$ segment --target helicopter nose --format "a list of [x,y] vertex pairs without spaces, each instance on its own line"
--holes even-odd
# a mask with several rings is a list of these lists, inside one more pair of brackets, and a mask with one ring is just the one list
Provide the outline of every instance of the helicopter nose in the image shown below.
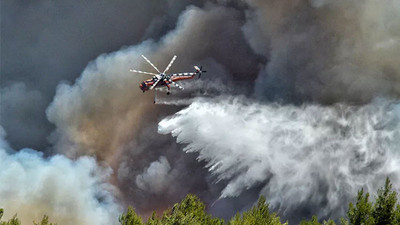
[[142,91],[144,92],[146,88],[146,85],[143,81],[139,86]]

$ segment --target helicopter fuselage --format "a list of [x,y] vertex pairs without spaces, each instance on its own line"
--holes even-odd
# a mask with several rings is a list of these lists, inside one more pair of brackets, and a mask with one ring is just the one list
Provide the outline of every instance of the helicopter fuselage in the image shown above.
[[[160,78],[158,78],[155,76],[151,79],[146,80],[142,82],[139,86],[142,91],[143,92],[148,91],[153,84],[159,79],[161,79],[158,83],[154,88],[158,88],[167,87],[169,91],[170,87],[170,85],[173,81],[174,82],[181,80],[192,79],[196,76],[192,75],[184,75],[176,76],[172,75],[160,74]],[[168,81],[171,80],[172,82]]]

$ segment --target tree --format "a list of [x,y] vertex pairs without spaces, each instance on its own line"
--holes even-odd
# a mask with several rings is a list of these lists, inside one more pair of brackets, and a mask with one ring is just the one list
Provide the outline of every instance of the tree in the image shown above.
[[325,219],[322,224],[318,222],[318,217],[314,215],[310,221],[308,221],[304,220],[300,222],[300,225],[336,225],[334,221],[332,220],[325,221]]
[[161,224],[170,225],[184,225],[188,224],[193,225],[220,225],[224,224],[224,220],[217,218],[213,218],[205,212],[205,205],[201,202],[199,198],[192,194],[188,194],[180,203],[174,205],[172,209],[165,211],[161,219]]
[[378,195],[372,212],[372,216],[374,217],[376,225],[387,225],[392,224],[395,220],[395,207],[397,200],[397,194],[396,192],[392,190],[392,185],[390,182],[389,178],[386,178],[385,185],[384,187],[378,190]]
[[316,217],[315,215],[311,217],[313,218],[309,221],[304,220],[300,222],[300,225],[321,225],[318,221],[317,215]]
[[400,224],[400,205],[398,204],[396,208],[396,210],[394,214],[394,221],[393,221],[392,225],[396,225]]
[[122,214],[119,218],[119,223],[120,221],[121,225],[143,225],[143,223],[141,217],[137,215],[135,211],[134,211],[132,207],[128,207],[128,210],[126,214]]
[[[280,218],[274,213],[270,213],[269,210],[269,204],[266,203],[266,200],[264,196],[261,196],[258,201],[257,205],[252,207],[249,211],[243,213],[243,215],[238,214],[231,220],[229,224],[232,225],[282,225],[281,221],[280,223]],[[284,224],[287,225],[287,223]]]
[[327,220],[329,221],[325,221],[324,220],[323,225],[336,225],[334,221],[332,220]]
[[49,217],[46,215],[44,215],[40,223],[33,222],[34,224],[35,225],[58,225],[54,223],[49,223]]
[[353,203],[349,203],[349,208],[347,214],[351,225],[372,225],[374,224],[374,220],[372,216],[372,211],[373,209],[372,204],[369,200],[369,195],[368,191],[364,196],[364,190],[362,189],[358,192],[356,205],[354,207]]
[[152,215],[148,220],[146,224],[147,225],[162,225],[161,220],[156,217],[156,213],[157,212],[153,211]]
[[[17,219],[17,214],[15,214],[12,219],[11,219],[8,221],[0,221],[0,224],[1,225],[19,225],[21,224],[18,218]],[[1,220],[1,217],[2,218],[4,214],[4,210],[1,208],[0,207],[0,220]]]
[[[0,222],[0,225],[20,225],[21,223],[19,219],[18,220],[17,215],[16,213],[13,217],[13,218],[6,222],[6,221],[0,221]],[[45,215],[44,216],[39,224],[34,221],[33,222],[34,225],[57,225],[54,223],[49,223],[49,217]],[[0,220],[2,220],[1,219],[4,214],[4,211],[1,207],[0,210]]]
[[349,225],[348,221],[344,218],[340,218],[340,225]]

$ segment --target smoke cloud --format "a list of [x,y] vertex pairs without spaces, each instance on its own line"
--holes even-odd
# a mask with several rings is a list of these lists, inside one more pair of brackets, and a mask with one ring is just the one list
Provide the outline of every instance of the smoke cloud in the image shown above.
[[[400,98],[400,68],[397,60],[400,56],[400,3],[395,0],[389,0],[384,3],[373,1],[318,0],[300,1],[278,0],[206,1],[126,1],[86,3],[78,1],[63,3],[42,0],[34,3],[1,2],[2,40],[0,122],[9,135],[10,146],[4,141],[0,141],[8,153],[3,152],[1,161],[15,162],[27,176],[20,183],[48,184],[46,180],[53,180],[54,190],[62,190],[72,183],[84,182],[88,190],[70,201],[78,201],[81,197],[93,200],[87,212],[77,211],[83,223],[95,224],[93,208],[113,212],[105,215],[104,222],[118,212],[116,204],[107,200],[116,195],[121,205],[131,204],[142,214],[164,209],[190,192],[198,195],[208,204],[211,212],[229,217],[230,213],[251,206],[260,193],[266,195],[273,207],[292,222],[312,214],[336,218],[343,215],[347,203],[361,186],[373,192],[388,175],[399,188],[399,105],[394,99]],[[186,88],[182,93],[172,89],[172,96],[166,97],[161,89],[157,105],[153,105],[153,93],[141,93],[137,84],[150,77],[129,73],[131,68],[154,72],[141,56],[146,55],[162,71],[174,54],[179,56],[169,72],[191,72],[194,65],[203,65],[208,72],[201,79],[180,83]],[[28,194],[40,199],[51,199],[45,204],[55,205],[67,195],[44,196],[37,188]],[[62,154],[47,158],[32,150],[15,153],[12,148],[34,147],[50,154]],[[72,180],[65,180],[57,173],[49,175],[43,171],[52,171],[59,165]],[[51,209],[43,206],[42,212],[63,221],[65,214],[53,215]],[[20,157],[32,158],[35,165],[20,161]],[[29,211],[21,208],[20,215],[33,218]],[[116,194],[103,187],[110,185],[120,192]],[[110,167],[114,173],[97,165],[95,161]],[[31,176],[30,168],[37,168],[39,172]],[[32,182],[29,177],[38,177]]]
[[[179,19],[177,29],[165,36],[160,43],[147,41],[137,46],[127,48],[114,53],[100,56],[87,67],[74,85],[62,84],[57,88],[56,96],[47,111],[48,119],[55,124],[59,132],[71,141],[94,151],[101,152],[111,151],[118,146],[110,147],[112,141],[119,145],[125,143],[121,138],[99,138],[89,137],[80,134],[95,135],[93,136],[106,134],[108,137],[118,135],[124,135],[134,132],[134,127],[149,118],[143,118],[144,112],[154,111],[154,107],[150,96],[141,94],[137,84],[146,77],[126,72],[131,68],[143,68],[141,70],[154,71],[139,55],[145,54],[157,65],[167,65],[172,55],[171,53],[182,56],[176,62],[173,67],[182,70],[193,70],[191,66],[200,61],[207,63],[210,67],[223,72],[220,67],[227,68],[233,71],[248,67],[234,62],[244,61],[245,54],[241,53],[236,58],[232,51],[247,51],[245,47],[241,47],[240,42],[244,43],[244,39],[237,37],[240,32],[240,24],[234,22],[239,13],[232,9],[211,6],[204,10],[194,7],[188,8]],[[223,29],[226,31],[225,37],[220,40],[211,39],[212,34],[218,32]],[[225,49],[225,43],[229,36],[233,36],[230,41],[233,46],[237,45],[236,49]],[[221,23],[227,19],[233,19],[231,25],[227,28]],[[214,52],[218,52],[222,57],[214,56],[215,60],[207,61]],[[229,74],[213,74],[213,77],[229,77]],[[208,24],[220,24],[219,27],[210,28]],[[197,20],[199,18],[207,18],[207,21]],[[222,53],[234,56],[230,57],[222,55]],[[229,59],[234,61],[230,62],[223,63]],[[80,135],[71,134],[77,131]],[[185,53],[190,49],[190,55]],[[93,129],[85,132],[84,129]],[[129,131],[123,132],[120,131],[129,129]],[[115,129],[122,130],[117,132]]]
[[[19,143],[14,146],[20,147],[32,145],[37,145],[32,143],[34,143],[44,137],[46,137],[51,130],[42,127],[41,121],[46,120],[46,115],[40,110],[48,105],[43,95],[38,90],[28,90],[27,86],[23,83],[19,82],[17,83],[13,83],[6,87],[0,89],[0,124],[9,129],[7,129],[10,134],[7,140],[12,143]],[[20,124],[21,121],[24,121],[23,125]]]
[[116,202],[116,189],[107,182],[112,172],[110,168],[104,168],[97,165],[95,159],[90,157],[81,157],[75,161],[73,161],[61,155],[56,155],[49,158],[44,158],[43,153],[30,149],[23,149],[17,152],[10,150],[4,138],[5,134],[2,128],[0,127],[3,134],[0,140],[0,200],[0,207],[5,209],[5,219],[11,218],[16,213],[23,224],[30,224],[33,220],[40,221],[45,214],[49,216],[51,220],[59,224],[76,224],[80,225],[93,224],[117,224],[118,215],[121,213],[122,209]]
[[[196,176],[186,174],[172,175],[173,181],[165,180],[164,187],[170,186],[172,196],[159,192],[160,197],[177,201],[184,195],[183,189],[195,192],[206,193],[202,188],[208,189],[205,170],[190,157],[183,154],[176,145],[172,145],[173,139],[158,138],[155,121],[176,111],[177,107],[154,106],[152,93],[143,94],[138,87],[139,82],[149,77],[127,72],[132,68],[150,71],[154,71],[139,55],[144,54],[162,71],[174,54],[179,56],[169,72],[194,71],[192,66],[201,63],[208,70],[221,72],[208,78],[206,73],[202,78],[220,83],[220,87],[201,81],[195,81],[198,86],[182,83],[184,87],[195,92],[205,92],[216,90],[231,90],[223,87],[225,83],[220,80],[226,78],[242,83],[244,74],[253,75],[255,80],[256,70],[244,71],[258,60],[252,55],[241,32],[240,13],[234,9],[219,7],[210,4],[203,9],[194,6],[188,7],[178,20],[177,28],[169,33],[158,42],[146,41],[139,45],[126,48],[114,53],[102,55],[88,65],[74,85],[60,84],[53,101],[47,109],[48,119],[57,127],[51,138],[59,152],[73,158],[83,155],[92,155],[105,162],[115,170],[121,171],[123,180],[116,180],[112,182],[128,188],[123,190],[127,197],[127,201],[136,205],[149,205],[145,207],[137,207],[139,211],[151,210],[163,202],[149,196],[155,196],[138,188],[133,190],[127,186],[136,186],[141,179],[135,178],[162,155],[166,156],[171,166],[171,171],[198,171]],[[149,181],[154,176],[144,176],[150,184],[158,181]],[[144,195],[149,198],[144,201],[136,201]],[[175,148],[168,152],[169,145]],[[231,21],[229,25],[223,23],[227,20]],[[228,44],[236,49],[226,48]],[[130,176],[123,176],[128,170]],[[172,89],[173,95],[178,91]],[[234,73],[230,71],[237,71],[241,73]]]
[[299,101],[310,100],[325,103],[333,103],[341,101],[356,102],[367,102],[378,96],[390,96],[398,98],[400,94],[400,68],[397,62],[400,52],[400,2],[395,0],[383,3],[374,1],[317,0],[311,1],[248,0],[251,9],[247,12],[247,22],[242,29],[254,51],[267,57],[269,61],[261,71],[256,83],[256,93],[260,98],[277,99],[282,99],[286,101]]
[[169,186],[165,185],[169,183],[170,183],[171,178],[172,174],[169,173],[171,169],[171,167],[168,161],[165,157],[160,157],[158,161],[152,162],[148,168],[147,168],[143,174],[137,176],[136,179],[136,183],[138,187],[142,190],[144,190],[155,193],[160,193],[164,191],[163,189]]
[[302,216],[310,216],[315,213],[325,218],[338,218],[344,215],[347,209],[347,202],[352,199],[359,189],[363,188],[373,193],[384,183],[384,179],[388,176],[392,179],[394,187],[399,187],[400,167],[400,106],[398,102],[380,99],[360,107],[338,104],[331,106],[322,106],[314,104],[307,104],[300,106],[272,104],[260,104],[245,98],[222,97],[214,100],[198,100],[174,115],[161,121],[158,128],[161,134],[170,134],[176,138],[178,143],[185,144],[184,152],[198,153],[197,159],[205,162],[208,169],[215,177],[216,181],[228,181],[221,193],[220,198],[236,197],[256,186],[262,185],[260,193],[266,196],[272,207],[293,222],[300,220]]
[[[20,117],[17,121],[12,114],[2,112],[1,121],[2,125],[9,135],[8,141],[16,149],[27,147],[38,149],[45,149],[50,146],[46,138],[55,127],[46,120],[45,110],[53,99],[57,85],[61,82],[72,82],[79,77],[88,63],[102,53],[115,51],[124,46],[135,45],[148,38],[158,39],[175,26],[177,18],[187,5],[192,4],[202,5],[204,3],[187,0],[178,1],[174,0],[162,1],[153,0],[143,1],[138,0],[132,1],[117,0],[112,2],[102,0],[84,2],[73,0],[65,2],[46,0],[39,0],[34,2],[20,1],[2,1],[0,9],[1,23],[1,33],[0,88],[11,89],[15,83],[23,84],[26,92],[38,92],[42,98],[31,99],[27,104],[36,106],[34,110],[26,111],[25,104],[15,104],[14,109],[19,112]],[[13,96],[1,97],[3,101],[13,101]],[[21,137],[21,133],[28,134]],[[3,106],[1,110],[7,110]],[[35,130],[30,126],[36,126]],[[18,131],[14,128],[18,127]]]

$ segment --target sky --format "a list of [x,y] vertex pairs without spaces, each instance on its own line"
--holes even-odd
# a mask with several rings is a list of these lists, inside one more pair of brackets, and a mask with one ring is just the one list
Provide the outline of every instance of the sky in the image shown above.
[[[142,215],[147,216],[154,210],[163,210],[190,193],[196,194],[205,202],[210,213],[226,218],[251,207],[260,195],[264,195],[281,217],[295,222],[315,214],[321,217],[337,219],[345,214],[347,203],[353,199],[358,189],[364,188],[372,192],[382,185],[387,176],[391,178],[395,188],[400,188],[400,116],[399,107],[400,85],[400,67],[396,59],[400,58],[400,1],[390,0],[383,3],[372,1],[317,0],[301,1],[255,0],[165,1],[41,1],[1,1],[0,109],[1,141],[0,200],[8,218],[17,212],[23,220],[30,221],[45,213],[59,223],[68,224],[67,218],[72,215],[78,219],[70,224],[116,224],[118,215],[130,204]],[[142,93],[137,85],[148,77],[128,72],[131,68],[152,72],[152,68],[141,58],[144,53],[158,68],[164,68],[173,56],[178,56],[169,72],[191,72],[194,65],[202,65],[207,71],[202,78],[180,83],[186,90],[173,89],[169,97],[159,90],[157,104],[153,104],[153,92]],[[76,189],[63,190],[72,183]],[[28,190],[28,183],[37,187]],[[23,174],[18,180],[13,177]]]

